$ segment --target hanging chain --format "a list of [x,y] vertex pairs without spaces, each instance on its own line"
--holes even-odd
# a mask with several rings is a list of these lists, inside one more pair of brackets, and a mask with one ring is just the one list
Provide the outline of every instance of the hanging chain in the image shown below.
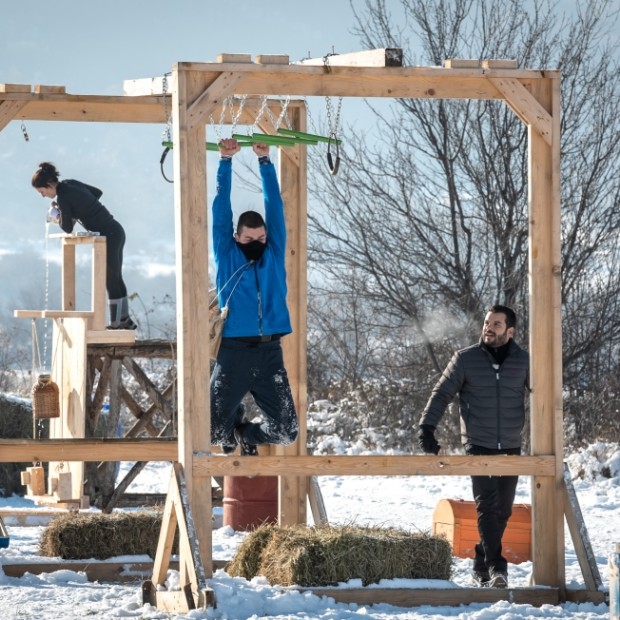
[[29,140],[29,136],[24,122],[22,120],[21,125],[21,130],[25,141],[28,142]]
[[256,117],[250,129],[250,133],[252,133],[258,129],[259,129],[258,125],[265,113],[268,108],[268,98],[265,94],[261,98],[261,105],[258,112]]
[[231,135],[236,133],[236,128],[247,99],[247,95],[244,94],[239,97],[239,105],[236,114],[234,108],[234,101],[235,97],[229,97],[229,102],[231,121]]

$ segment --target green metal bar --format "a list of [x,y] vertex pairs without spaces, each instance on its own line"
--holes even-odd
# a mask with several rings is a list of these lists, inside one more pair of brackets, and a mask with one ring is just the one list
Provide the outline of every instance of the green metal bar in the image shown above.
[[[215,152],[219,151],[219,144],[212,142],[206,142],[205,145],[207,151],[211,151]],[[173,142],[169,141],[163,141],[161,145],[172,150],[173,147]],[[252,141],[247,143],[240,143],[240,147],[245,147],[252,146]]]
[[331,138],[314,134],[298,131],[281,128],[279,128],[277,132],[286,136],[294,136],[298,138],[320,141],[321,142],[331,142],[338,145],[342,144],[342,141],[336,138]]

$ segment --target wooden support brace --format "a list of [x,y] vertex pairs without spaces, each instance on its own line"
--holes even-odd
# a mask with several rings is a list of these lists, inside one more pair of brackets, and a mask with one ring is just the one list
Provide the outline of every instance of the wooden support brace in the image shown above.
[[2,101],[0,104],[0,131],[9,124],[8,123],[12,121],[18,113],[27,103],[23,101]]
[[308,479],[308,497],[315,525],[324,525],[328,524],[328,519],[326,510],[319,484],[317,476],[310,476]]
[[572,481],[567,463],[564,463],[564,508],[565,516],[584,579],[587,590],[598,590],[602,585],[602,581],[583,517]]
[[191,132],[197,129],[200,125],[204,125],[209,116],[215,109],[219,105],[221,105],[225,98],[234,92],[235,88],[244,78],[244,74],[237,72],[229,72],[227,71],[220,74],[214,81],[192,104],[188,106],[187,117],[188,131]]
[[489,74],[488,79],[503,95],[507,104],[524,123],[532,127],[537,131],[547,144],[551,146],[553,141],[553,126],[551,116],[523,85],[521,82],[514,78],[505,78],[493,77]]
[[[215,607],[214,592],[207,587],[206,574],[202,564],[196,531],[191,513],[183,469],[180,463],[173,463],[168,493],[165,505],[156,556],[154,562],[152,580],[143,583],[143,602],[151,604],[162,610],[185,613],[192,609],[205,609],[209,606]],[[165,583],[177,525],[179,529],[180,565],[185,567],[189,583],[181,584],[182,592],[170,592],[158,590],[157,587]]]

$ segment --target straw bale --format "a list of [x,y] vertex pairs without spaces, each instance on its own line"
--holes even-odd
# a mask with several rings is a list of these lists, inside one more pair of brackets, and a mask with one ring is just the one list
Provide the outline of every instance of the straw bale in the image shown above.
[[326,526],[308,527],[299,525],[282,528],[274,526],[263,526],[250,533],[237,551],[227,569],[230,576],[240,576],[250,579],[257,575],[265,577],[273,585],[313,587],[334,585],[353,579],[360,579],[364,585],[378,582],[382,579],[450,579],[452,564],[452,552],[449,542],[443,537],[437,537],[421,532],[412,533],[396,529],[353,526]]
[[156,553],[162,521],[162,511],[158,509],[131,512],[116,511],[109,514],[99,513],[70,513],[61,515],[53,519],[42,533],[39,545],[40,554],[44,556],[59,557],[63,559],[105,559],[111,557],[127,555],[148,555],[154,559]]

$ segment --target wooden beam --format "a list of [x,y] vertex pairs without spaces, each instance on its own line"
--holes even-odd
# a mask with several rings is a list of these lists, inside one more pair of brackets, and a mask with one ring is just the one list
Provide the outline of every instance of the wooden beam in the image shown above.
[[193,459],[193,475],[197,477],[276,475],[305,476],[340,475],[372,476],[377,475],[403,476],[418,475],[526,475],[547,476],[553,478],[555,470],[555,459],[551,456],[486,456],[389,456],[378,455],[368,456],[288,456],[231,457],[215,456],[196,453]]
[[496,78],[489,74],[489,80],[503,95],[507,103],[515,113],[525,124],[529,126],[543,138],[548,145],[552,144],[553,136],[551,116],[531,94],[518,80],[503,77],[501,78]]
[[145,123],[164,123],[164,96],[134,97],[112,96],[45,94],[40,95],[32,94],[8,93],[0,96],[0,101],[14,101],[22,104],[21,109],[15,113],[14,120],[40,120],[47,121]]
[[176,438],[149,439],[129,439],[106,438],[102,439],[53,439],[43,440],[27,439],[0,439],[0,462],[7,462],[24,463],[58,461],[69,462],[130,461],[140,460],[155,461],[172,461],[176,459],[177,451],[177,445]]
[[403,53],[401,48],[382,48],[382,49],[366,50],[358,52],[339,54],[331,54],[318,58],[304,59],[295,64],[310,66],[321,66],[327,69],[334,67],[403,67]]
[[539,607],[543,605],[556,605],[560,602],[558,589],[546,588],[512,588],[508,589],[488,588],[467,588],[463,587],[406,589],[402,588],[374,588],[322,588],[318,589],[306,588],[296,588],[301,592],[311,592],[317,595],[332,598],[338,603],[354,603],[361,606],[385,603],[399,607],[436,606],[448,606],[453,607],[475,603],[493,603],[501,601],[508,601],[514,604],[527,604]]

